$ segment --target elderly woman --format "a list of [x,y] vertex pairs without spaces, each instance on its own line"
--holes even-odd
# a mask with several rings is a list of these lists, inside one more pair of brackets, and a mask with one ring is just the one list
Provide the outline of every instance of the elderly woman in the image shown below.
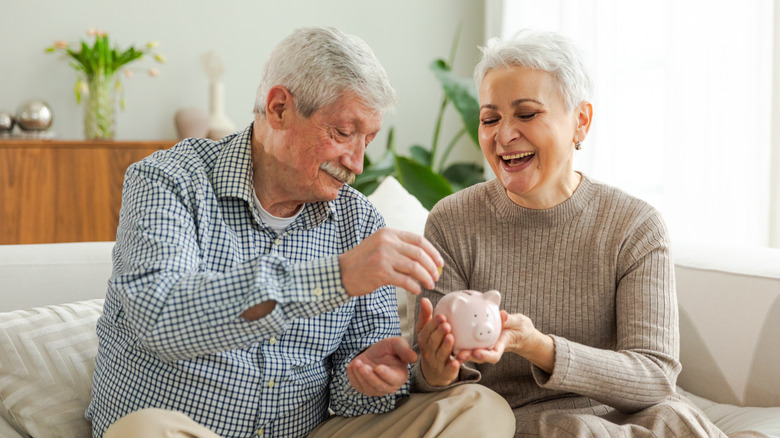
[[[444,271],[434,290],[423,291],[417,323],[417,344],[422,354],[413,371],[413,388],[424,393],[475,380],[503,395],[515,412],[518,436],[724,436],[696,407],[675,392],[675,381],[680,370],[677,304],[668,233],[659,212],[647,203],[573,170],[573,156],[587,137],[594,112],[588,99],[593,86],[576,48],[558,34],[525,31],[506,41],[491,40],[474,72],[480,100],[479,145],[497,178],[461,191],[437,203],[430,213],[424,233],[445,258]],[[432,308],[445,293],[464,289],[501,291],[504,324],[501,336],[492,350],[463,351],[453,357],[453,337],[449,323],[443,315],[432,316]]]

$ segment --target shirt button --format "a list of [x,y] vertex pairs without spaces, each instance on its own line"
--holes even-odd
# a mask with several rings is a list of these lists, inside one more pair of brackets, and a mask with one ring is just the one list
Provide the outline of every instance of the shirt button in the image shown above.
[[268,387],[271,388],[273,387],[275,383],[273,379],[272,379],[268,381],[267,384]]
[[259,436],[263,436],[264,431],[262,430],[264,429],[261,429],[257,431],[257,435]]
[[274,240],[273,244],[277,246],[281,244],[281,239],[278,238]]
[[272,337],[269,339],[269,343],[272,345],[276,343],[277,341],[278,340],[274,337]]
[[321,296],[323,293],[322,289],[320,287],[316,287],[312,292],[313,295],[317,296]]

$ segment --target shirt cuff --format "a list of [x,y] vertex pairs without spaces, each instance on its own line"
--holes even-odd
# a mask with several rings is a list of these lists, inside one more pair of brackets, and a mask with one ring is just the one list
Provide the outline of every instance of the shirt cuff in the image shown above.
[[338,255],[327,257],[290,265],[288,272],[290,280],[283,290],[279,302],[284,308],[286,316],[294,318],[309,318],[330,311],[347,302],[350,298],[342,284]]

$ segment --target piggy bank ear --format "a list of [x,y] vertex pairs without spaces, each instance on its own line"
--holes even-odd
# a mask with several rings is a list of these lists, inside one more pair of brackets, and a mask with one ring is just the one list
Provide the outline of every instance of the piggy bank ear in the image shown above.
[[458,295],[451,300],[449,307],[450,312],[453,316],[456,312],[459,307],[469,304],[467,298],[462,295]]
[[434,310],[434,315],[439,314],[452,315],[459,306],[463,305],[466,301],[462,294],[456,293],[450,293],[440,300],[436,306]]
[[495,304],[498,305],[500,304],[501,296],[499,292],[495,290],[491,290],[489,291],[484,293],[484,296],[486,300]]

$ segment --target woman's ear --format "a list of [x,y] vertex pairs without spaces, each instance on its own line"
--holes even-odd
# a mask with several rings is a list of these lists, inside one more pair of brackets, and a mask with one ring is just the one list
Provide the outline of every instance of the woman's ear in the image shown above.
[[575,134],[575,140],[579,142],[583,142],[587,136],[592,121],[593,113],[593,108],[591,103],[587,101],[583,101],[578,106],[576,110],[576,120],[577,124]]
[[265,110],[267,123],[274,129],[283,129],[290,110],[292,110],[292,97],[289,91],[285,87],[278,85],[271,88],[268,93]]

